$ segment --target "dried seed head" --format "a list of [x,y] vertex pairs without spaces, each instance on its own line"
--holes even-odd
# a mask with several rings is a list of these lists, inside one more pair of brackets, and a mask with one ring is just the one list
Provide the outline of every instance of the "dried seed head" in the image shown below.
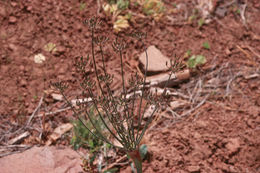
[[64,90],[68,88],[68,84],[64,81],[58,81],[60,82],[56,82],[52,83],[51,81],[51,85],[59,90],[61,91],[59,92],[64,92]]
[[125,40],[119,40],[118,36],[112,44],[112,48],[113,46],[114,51],[118,52],[122,52],[127,46],[127,42],[126,44]]
[[138,31],[136,32],[134,32],[130,34],[130,36],[139,40],[142,40],[146,38],[147,37],[147,33],[142,32]]
[[[175,56],[175,60],[174,61],[170,60],[170,67],[169,67],[172,72],[176,72],[184,69],[186,66],[180,59],[181,58],[179,58]],[[166,61],[166,66],[168,66],[168,64]]]
[[80,57],[76,57],[75,60],[74,66],[75,65],[77,70],[83,73],[85,72],[85,69],[88,63],[89,59],[89,55],[88,55],[86,60],[84,60],[82,56]]
[[96,82],[92,80],[88,77],[84,77],[82,83],[81,81],[80,86],[84,89],[91,89],[95,88],[96,84]]
[[103,45],[110,39],[108,37],[104,36],[98,36],[94,38],[94,43],[99,45]]
[[97,17],[93,17],[89,19],[87,19],[84,21],[84,25],[85,23],[89,28],[94,30],[95,29],[99,26],[100,26],[101,22],[102,23],[100,19]]
[[104,82],[105,84],[110,85],[113,81],[114,76],[107,73],[103,74],[101,74],[98,76],[99,80]]

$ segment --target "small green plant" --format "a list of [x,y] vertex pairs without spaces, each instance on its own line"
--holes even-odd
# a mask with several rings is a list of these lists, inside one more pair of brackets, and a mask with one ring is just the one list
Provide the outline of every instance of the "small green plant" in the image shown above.
[[198,25],[200,29],[205,23],[205,20],[202,18],[201,17],[198,21]]
[[80,5],[79,9],[80,7],[80,11],[83,11],[86,7],[86,3],[82,2],[81,1]]
[[38,98],[37,94],[36,96],[35,94],[33,97],[34,100],[37,100]]
[[210,49],[210,45],[208,41],[207,41],[203,43],[203,46],[204,48],[209,50]]
[[[126,44],[124,40],[118,36],[112,43],[112,48],[119,54],[122,85],[121,93],[116,95],[112,92],[111,85],[113,81],[113,76],[107,73],[107,69],[105,63],[103,46],[108,42],[108,38],[104,36],[96,36],[95,33],[96,29],[101,23],[98,18],[92,18],[84,22],[89,27],[91,34],[91,59],[88,54],[87,58],[80,57],[75,59],[75,65],[78,71],[81,75],[80,82],[80,87],[82,88],[82,92],[77,98],[85,98],[90,95],[92,102],[77,102],[77,107],[74,107],[65,95],[66,83],[62,82],[53,83],[54,86],[59,89],[65,100],[72,110],[74,114],[89,133],[84,132],[83,134],[87,136],[90,134],[106,143],[107,143],[114,147],[122,150],[133,160],[137,173],[142,173],[142,157],[147,151],[147,147],[140,147],[140,143],[149,125],[152,121],[155,113],[163,102],[166,95],[166,87],[168,82],[166,82],[163,94],[159,97],[156,93],[152,93],[145,89],[148,63],[146,64],[144,76],[143,78],[137,75],[137,73],[131,77],[128,82],[133,94],[128,98],[123,59],[126,49]],[[129,34],[133,38],[138,39],[145,48],[143,40],[146,35],[140,32]],[[150,106],[153,106],[153,110],[148,119],[144,122],[144,110]],[[168,79],[178,68],[178,64],[175,60],[174,64],[171,61],[170,68],[171,72]],[[101,67],[97,65],[96,47],[99,48],[100,55]],[[92,79],[89,75],[88,71],[91,65],[94,70],[95,79]],[[92,116],[90,107],[92,106],[97,115]],[[145,99],[145,109],[142,109],[141,106]],[[148,56],[145,47],[146,57],[146,62],[148,62]],[[102,125],[98,125],[96,122],[97,118]],[[86,122],[82,119],[82,115],[88,121]],[[117,141],[120,145],[117,144],[113,141]],[[110,137],[109,139],[107,133],[109,133]],[[137,93],[141,90],[141,94]],[[137,104],[137,99],[140,102]]]
[[121,10],[125,10],[126,9],[129,7],[129,0],[117,0],[117,4],[116,2],[118,8]]
[[51,43],[49,43],[44,46],[44,50],[48,52],[54,52],[58,49],[56,49],[56,44],[49,42]]
[[147,15],[152,15],[155,20],[159,20],[162,16],[165,10],[165,8],[164,3],[160,0],[144,0],[146,1],[142,2],[143,12]]
[[184,55],[184,59],[190,57],[191,55],[191,50],[190,49],[186,51]]
[[192,55],[187,62],[187,66],[190,68],[195,68],[200,65],[202,65],[206,63],[206,60],[205,56],[201,55]]
[[192,12],[191,16],[188,17],[188,23],[193,23],[193,21],[194,21],[198,18],[199,14],[198,8],[197,10],[196,8],[192,10]]
[[103,5],[103,9],[106,15],[112,18],[113,26],[115,32],[119,32],[129,27],[129,21],[131,18],[131,13],[129,12],[128,11],[126,15],[126,9],[128,9],[129,5],[129,1],[127,0],[120,0],[116,1],[108,1],[108,3],[104,3]]
[[[98,151],[103,144],[103,141],[98,138],[96,138],[86,129],[84,125],[85,124],[89,127],[91,127],[91,122],[83,117],[81,118],[84,123],[84,124],[80,121],[78,119],[73,121],[72,120],[73,127],[74,125],[73,132],[73,136],[71,139],[71,144],[75,150],[79,149],[81,147],[88,148],[91,153]],[[93,122],[99,131],[105,131],[104,126],[103,127],[99,117],[95,117],[94,110],[92,107],[90,111],[90,115],[93,120]],[[97,134],[96,129],[92,128],[93,129],[89,129],[95,134]]]

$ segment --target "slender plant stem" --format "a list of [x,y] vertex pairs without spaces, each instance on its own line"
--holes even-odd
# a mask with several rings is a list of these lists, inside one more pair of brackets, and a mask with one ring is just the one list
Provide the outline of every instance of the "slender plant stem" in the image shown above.
[[[138,126],[137,130],[136,141],[137,141],[139,135],[138,131],[139,132],[141,124],[142,119],[141,118],[141,107],[144,95],[144,91],[146,80],[148,65],[148,55],[146,47],[145,48],[146,62],[145,73],[143,83],[142,92],[141,90],[142,95],[141,96],[139,108],[138,115]],[[142,45],[144,46],[144,44],[142,41]]]

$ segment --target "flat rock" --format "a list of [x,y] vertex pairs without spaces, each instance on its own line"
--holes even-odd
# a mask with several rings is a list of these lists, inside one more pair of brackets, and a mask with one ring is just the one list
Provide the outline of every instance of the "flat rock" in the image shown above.
[[[167,61],[169,67],[170,63],[170,59],[165,56],[154,46],[149,46],[147,50],[148,58],[148,65],[147,72],[150,73],[158,73],[163,71],[167,71],[168,69],[167,65],[166,67],[166,63]],[[143,71],[145,71],[146,63],[146,53],[144,52],[140,55],[139,60],[142,72]]]
[[46,146],[44,147],[34,147],[21,153],[15,154],[0,158],[0,163],[1,173],[19,173],[17,172],[24,173],[47,173],[45,172],[54,173],[77,173],[83,171],[80,165],[82,162],[79,155],[71,149],[66,147],[62,148],[58,148],[53,146],[51,147]]

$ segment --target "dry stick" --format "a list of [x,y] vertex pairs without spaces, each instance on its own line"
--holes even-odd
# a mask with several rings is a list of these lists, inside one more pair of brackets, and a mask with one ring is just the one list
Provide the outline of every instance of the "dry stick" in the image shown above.
[[3,147],[4,149],[9,148],[24,148],[29,146],[27,145],[22,145],[24,144],[20,145],[14,145],[16,144],[12,145],[0,146],[1,150]]
[[118,165],[121,165],[120,162],[127,160],[127,155],[125,155],[121,157],[114,162],[112,163],[114,164],[111,164],[108,166],[102,169],[102,172],[106,170],[108,170]]
[[208,95],[206,95],[202,101],[193,108],[187,111],[181,115],[181,119],[182,118],[193,112],[195,110],[202,106],[206,101],[207,99],[210,95],[209,93]]
[[202,91],[202,81],[203,80],[199,79],[198,84],[199,87],[197,92],[196,93],[196,94],[193,99],[192,101],[193,103],[196,102],[197,98],[198,98]]
[[257,53],[256,52],[253,48],[248,45],[245,45],[245,47],[249,49],[252,53],[260,59],[260,55]]
[[54,111],[40,114],[37,115],[37,117],[42,117],[45,113],[45,116],[56,114],[67,110],[71,109],[71,107],[68,107]]
[[28,127],[29,126],[31,121],[35,115],[38,110],[39,110],[41,106],[43,101],[44,95],[43,95],[40,100],[38,105],[34,111],[31,115],[27,122],[26,127]]
[[238,45],[235,46],[242,52],[251,60],[252,60],[252,58],[248,52],[243,49]]
[[189,101],[193,103],[193,105],[196,100],[198,96],[201,92],[202,88],[201,90],[202,81],[203,80],[199,79],[194,88],[192,93],[190,97],[190,100]]
[[230,86],[235,79],[240,76],[244,76],[239,72],[229,80],[226,87],[226,93],[224,97],[227,97],[229,95],[230,91]]
[[[11,134],[13,135],[18,133],[25,128],[27,128],[30,124],[30,123],[35,115],[37,111],[38,111],[42,104],[44,96],[42,96],[38,104],[38,105],[34,111],[31,115],[27,122],[25,127],[22,127],[17,130]],[[1,139],[2,141],[2,138]]]
[[101,8],[101,7],[100,3],[101,5],[100,0],[97,0],[97,7],[98,5],[97,12],[97,16],[99,16]]
[[[19,153],[31,148],[32,147],[34,146],[24,146],[24,148],[21,149],[21,150],[10,152],[5,153],[1,154],[0,153],[0,158],[6,156],[17,153]],[[22,146],[22,147],[23,147],[23,146]]]
[[244,25],[248,30],[248,28],[245,16],[245,12],[247,5],[247,0],[246,0],[245,4],[242,5],[242,7],[240,15],[242,19]]

